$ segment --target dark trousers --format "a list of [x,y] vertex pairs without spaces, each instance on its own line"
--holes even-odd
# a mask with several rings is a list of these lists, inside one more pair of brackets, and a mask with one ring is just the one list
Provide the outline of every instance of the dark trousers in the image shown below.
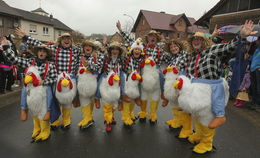
[[251,90],[252,100],[253,104],[256,104],[260,106],[260,70],[258,69],[253,72],[251,72]]
[[[15,83],[14,82],[13,70],[7,71],[6,71],[2,69],[0,69],[0,91],[5,91],[5,89],[7,90],[11,90],[11,86]],[[7,84],[6,82],[7,79]]]

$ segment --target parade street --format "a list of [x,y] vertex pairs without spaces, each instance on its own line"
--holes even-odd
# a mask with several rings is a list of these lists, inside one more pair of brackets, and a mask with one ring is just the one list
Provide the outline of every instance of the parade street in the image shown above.
[[[114,127],[111,133],[107,133],[104,128],[103,119],[103,109],[93,111],[94,115],[95,125],[89,129],[82,131],[77,127],[77,123],[81,120],[81,115],[80,108],[73,109],[72,116],[72,122],[71,129],[64,131],[60,129],[51,132],[51,138],[45,142],[35,143],[31,143],[31,132],[33,127],[31,117],[25,122],[19,121],[19,108],[18,103],[10,105],[7,105],[0,108],[0,147],[0,158],[15,158],[19,157],[34,158],[52,158],[50,157],[63,158],[71,157],[78,158],[90,158],[94,157],[111,158],[119,157],[120,158],[158,158],[180,158],[202,157],[219,158],[246,158],[244,157],[256,158],[260,158],[260,129],[259,112],[236,108],[229,104],[227,111],[227,123],[218,129],[213,143],[216,148],[216,151],[199,156],[191,152],[193,146],[186,141],[181,141],[175,137],[178,131],[170,131],[168,127],[164,122],[172,118],[170,107],[163,108],[161,106],[158,111],[158,124],[152,127],[147,121],[143,124],[137,121],[132,129],[124,128],[122,121],[120,120],[121,114],[116,112],[116,117],[117,123]],[[140,108],[135,108],[136,113]]]

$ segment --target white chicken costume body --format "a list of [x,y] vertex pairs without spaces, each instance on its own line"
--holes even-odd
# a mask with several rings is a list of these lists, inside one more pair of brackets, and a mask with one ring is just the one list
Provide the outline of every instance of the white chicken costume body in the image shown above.
[[83,119],[78,125],[79,127],[84,128],[89,127],[92,123],[93,125],[93,114],[94,102],[94,98],[97,88],[97,79],[96,75],[95,75],[87,69],[84,65],[80,65],[78,73],[78,82],[77,87],[79,95],[80,102],[82,107],[82,111]]
[[[196,122],[196,133],[190,136],[188,140],[192,143],[199,143],[193,149],[194,152],[199,153],[201,154],[212,150],[213,136],[214,138],[215,133],[215,129],[212,129],[208,128],[208,125],[214,118],[215,117],[212,112],[212,105],[213,103],[211,99],[212,92],[210,84],[200,83],[192,83],[190,79],[185,76],[180,76],[174,84],[175,88],[179,89],[179,93],[180,95],[178,99],[179,104],[182,109],[187,113],[191,113],[193,118],[195,118]],[[223,85],[224,91],[224,97],[225,105],[226,107],[228,101],[229,95],[229,89],[228,84],[224,79],[220,79],[222,80],[221,84]]]
[[172,110],[173,114],[173,119],[166,122],[167,126],[168,124],[170,128],[178,128],[182,127],[182,128],[179,134],[179,138],[188,138],[192,133],[192,125],[191,118],[190,114],[183,112],[181,108],[179,106],[178,99],[178,95],[179,95],[176,89],[172,86],[178,77],[179,76],[178,74],[179,72],[177,68],[172,65],[169,65],[163,72],[163,73],[165,76],[164,91],[164,95],[167,100],[169,100],[169,104],[173,106]]
[[160,86],[159,71],[156,67],[156,65],[153,59],[154,58],[148,57],[150,58],[145,59],[144,64],[143,62],[141,66],[142,70],[142,78],[143,80],[141,84],[141,110],[138,114],[140,122],[141,121],[145,121],[148,114],[146,110],[148,99],[150,99],[150,123],[155,123],[157,120],[157,116],[156,114],[158,107],[160,97],[161,89],[160,91]]
[[131,102],[125,102],[123,103],[122,120],[123,120],[125,125],[130,125],[130,126],[134,123],[133,120],[135,120],[134,109],[135,104],[134,100],[140,97],[139,87],[139,83],[143,82],[142,81],[142,78],[139,73],[140,72],[134,71],[128,76],[128,80],[125,83],[125,93],[131,100]]
[[[63,72],[58,75],[58,77],[55,95],[61,106],[62,112],[62,127],[65,128],[69,128],[70,126],[71,121],[70,116],[71,114],[72,102],[76,95],[76,80],[71,78],[68,73]],[[57,126],[59,125],[59,120],[58,120],[53,123],[52,124],[52,125]]]
[[32,137],[35,141],[42,140],[42,141],[48,139],[50,135],[50,123],[48,119],[48,121],[44,121],[43,119],[48,110],[47,103],[47,87],[45,86],[39,85],[39,83],[42,79],[41,80],[40,74],[36,67],[32,66],[30,66],[25,74],[24,83],[26,87],[28,108],[30,112],[33,117],[34,128],[33,130]]
[[116,72],[114,71],[110,71],[112,72],[108,73],[107,77],[102,80],[100,87],[101,99],[102,105],[104,105],[104,110],[103,108],[104,115],[104,119],[106,123],[107,126],[106,129],[108,132],[112,130],[111,124],[113,120],[114,110],[114,106],[116,107],[120,98],[120,78]]

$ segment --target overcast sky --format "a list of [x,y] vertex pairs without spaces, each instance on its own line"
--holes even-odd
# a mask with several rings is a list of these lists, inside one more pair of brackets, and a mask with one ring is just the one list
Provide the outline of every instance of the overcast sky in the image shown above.
[[[41,7],[47,12],[53,14],[55,18],[56,18],[63,22],[74,30],[78,30],[86,35],[90,35],[92,33],[97,33],[114,34],[117,30],[115,26],[116,21],[120,20],[123,25],[132,21],[131,18],[123,15],[124,14],[130,15],[135,21],[137,17],[140,10],[141,9],[159,12],[163,11],[170,14],[178,14],[185,13],[186,16],[195,18],[196,20],[202,16],[204,12],[212,8],[219,0],[41,0]],[[25,10],[30,11],[35,9],[39,7],[40,3],[39,2],[40,0],[4,0],[8,5]]]

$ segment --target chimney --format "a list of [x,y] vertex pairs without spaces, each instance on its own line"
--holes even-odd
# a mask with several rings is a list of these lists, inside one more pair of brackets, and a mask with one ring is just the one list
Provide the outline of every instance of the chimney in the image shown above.
[[162,11],[159,13],[166,14],[164,13],[166,12]]
[[50,19],[53,20],[53,16],[54,15],[50,14]]

